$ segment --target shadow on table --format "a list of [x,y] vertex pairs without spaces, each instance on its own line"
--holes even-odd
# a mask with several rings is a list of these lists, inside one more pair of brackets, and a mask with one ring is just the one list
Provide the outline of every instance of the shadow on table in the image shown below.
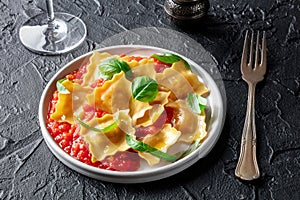
[[234,44],[236,40],[237,41],[243,38],[244,29],[247,29],[248,25],[244,23],[240,23],[220,17],[221,16],[208,15],[197,21],[181,21],[170,19],[168,21],[172,28],[180,32],[184,32],[201,44],[209,51],[212,51],[208,47],[212,45],[216,45],[219,47],[215,51],[210,53],[216,54],[220,54],[221,49],[228,49],[230,45]]

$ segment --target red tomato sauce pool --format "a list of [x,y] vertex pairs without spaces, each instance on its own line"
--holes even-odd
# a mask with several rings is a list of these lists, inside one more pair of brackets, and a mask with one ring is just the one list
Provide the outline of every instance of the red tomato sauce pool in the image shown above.
[[[59,122],[50,118],[50,115],[55,112],[55,106],[58,100],[58,91],[55,91],[50,102],[47,118],[47,129],[57,144],[67,153],[76,159],[82,162],[92,166],[104,169],[115,171],[136,171],[140,166],[140,158],[137,153],[132,150],[129,150],[125,152],[119,152],[111,156],[107,156],[103,161],[92,162],[92,156],[89,151],[88,146],[85,142],[80,135],[80,125],[73,125],[66,122]],[[101,117],[105,114],[102,110],[98,110],[91,106],[84,106],[85,118],[87,119],[91,119],[94,117]],[[70,80],[77,83],[82,83],[82,77],[86,71],[86,64],[84,66],[68,75],[66,77]],[[97,87],[102,85],[104,81],[100,79],[91,85],[91,87]]]

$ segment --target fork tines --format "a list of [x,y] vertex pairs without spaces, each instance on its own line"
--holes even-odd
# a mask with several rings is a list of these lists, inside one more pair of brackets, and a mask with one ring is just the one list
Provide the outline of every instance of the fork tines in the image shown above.
[[[258,71],[260,72],[255,74],[260,77],[264,75],[266,70],[266,35],[264,30],[261,44],[260,46],[260,34],[258,30],[257,35],[256,43],[255,56],[255,61],[253,60],[254,56],[254,31],[252,31],[250,43],[250,47],[249,48],[248,35],[248,29],[246,32],[243,50],[241,66],[241,71],[243,75],[243,79],[246,76],[250,76],[250,74],[255,75],[251,73],[258,72]],[[250,52],[248,56],[248,53],[248,49],[250,49]]]
[[255,59],[255,63],[253,66],[253,60],[254,42],[254,31],[252,31],[251,37],[249,62],[247,64],[248,58],[248,51],[249,47],[248,42],[248,33],[249,31],[247,29],[244,44],[244,45],[242,57],[242,65],[246,66],[247,65],[250,67],[254,68],[260,65],[264,66],[266,62],[266,36],[265,31],[263,31],[263,35],[261,48],[260,63],[259,62],[259,50],[260,52],[259,43],[260,33],[258,30],[257,35],[256,44]]

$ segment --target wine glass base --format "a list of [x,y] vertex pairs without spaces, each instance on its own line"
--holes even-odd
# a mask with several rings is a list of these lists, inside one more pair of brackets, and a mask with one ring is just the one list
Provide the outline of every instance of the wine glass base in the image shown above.
[[46,14],[41,14],[31,18],[26,22],[23,25],[20,29],[19,33],[19,37],[22,44],[31,51],[41,54],[46,55],[55,55],[59,54],[66,53],[78,47],[85,39],[87,34],[87,30],[85,25],[83,21],[79,18],[75,16],[65,13],[55,13],[55,20],[49,24],[47,18],[48,18]]

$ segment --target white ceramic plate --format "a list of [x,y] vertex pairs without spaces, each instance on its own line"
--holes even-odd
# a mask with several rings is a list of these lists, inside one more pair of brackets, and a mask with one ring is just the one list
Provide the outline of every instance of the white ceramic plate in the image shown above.
[[[225,118],[226,108],[223,107],[224,100],[217,85],[210,75],[202,68],[190,59],[180,55],[184,59],[189,62],[192,67],[192,71],[197,74],[211,91],[207,99],[210,107],[211,117],[208,126],[208,136],[205,141],[201,144],[199,148],[187,156],[173,163],[163,166],[150,168],[145,170],[132,172],[121,172],[102,169],[90,166],[75,159],[61,149],[52,138],[46,127],[46,122],[49,102],[51,101],[52,95],[56,88],[56,81],[77,69],[85,62],[86,62],[93,52],[90,52],[75,59],[64,66],[56,74],[48,83],[42,94],[39,107],[39,119],[42,132],[45,141],[51,151],[59,160],[72,169],[80,173],[93,178],[109,182],[124,183],[136,183],[147,182],[161,179],[175,174],[187,168],[209,153],[217,141],[221,133]],[[136,45],[124,45],[120,46],[115,46],[99,49],[98,52],[107,52],[113,55],[118,55],[123,54],[130,55],[149,56],[154,53],[163,52],[172,52],[172,51],[155,47]]]

